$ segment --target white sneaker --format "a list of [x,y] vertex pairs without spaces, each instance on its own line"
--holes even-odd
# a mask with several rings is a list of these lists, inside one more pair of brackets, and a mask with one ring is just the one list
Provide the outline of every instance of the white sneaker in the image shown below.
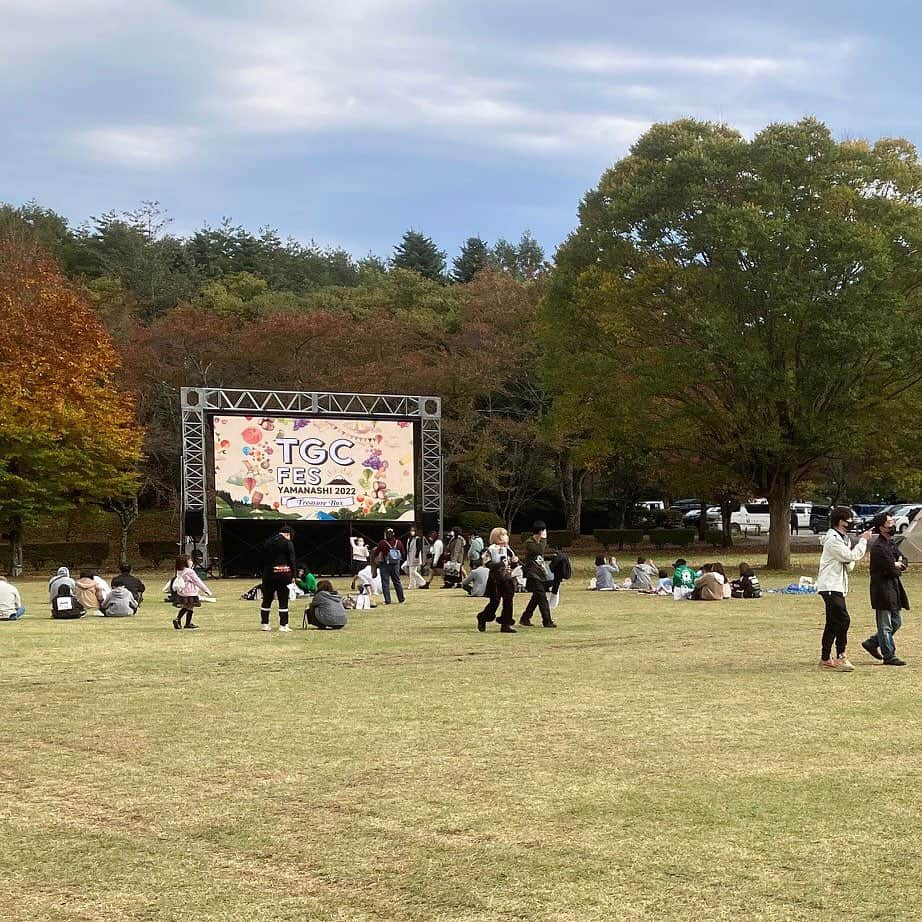
[[848,659],[846,655],[844,654],[835,660],[835,665],[834,667],[835,671],[846,672],[853,672],[855,668]]
[[267,624],[261,624],[260,627],[260,631],[269,632],[271,631],[271,625]]
[[291,629],[289,625],[284,625],[279,627],[279,632],[291,632]]

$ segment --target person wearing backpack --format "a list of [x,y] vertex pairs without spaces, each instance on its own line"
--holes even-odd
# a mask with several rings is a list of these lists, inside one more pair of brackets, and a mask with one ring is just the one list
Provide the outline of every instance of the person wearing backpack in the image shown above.
[[375,557],[378,563],[378,571],[381,577],[382,585],[382,591],[386,605],[391,604],[390,584],[393,580],[398,602],[402,604],[405,599],[400,573],[401,566],[406,554],[403,542],[397,539],[393,528],[388,527],[385,531],[385,536],[375,549]]
[[[200,590],[209,596],[214,596],[211,591],[195,572],[191,565],[191,561],[189,555],[181,555],[176,558],[174,575],[170,585],[173,605],[178,609],[177,617],[171,621],[175,629],[197,629],[198,625],[192,623],[193,609],[201,606],[199,595]],[[185,614],[185,625],[182,624],[182,619]]]
[[82,603],[72,594],[71,587],[64,583],[59,586],[56,595],[51,601],[51,618],[57,620],[69,620],[82,618],[88,613]]

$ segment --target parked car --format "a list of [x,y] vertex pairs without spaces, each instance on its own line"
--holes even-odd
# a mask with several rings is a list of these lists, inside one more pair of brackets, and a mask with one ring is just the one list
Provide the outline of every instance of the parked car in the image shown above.
[[823,534],[829,530],[830,526],[830,507],[826,505],[818,505],[814,504],[811,509],[809,525],[810,530],[815,534]]
[[899,515],[894,515],[894,522],[897,533],[901,534],[905,533],[919,512],[922,508],[922,504],[915,504],[901,511]]
[[[770,527],[770,519],[769,504],[763,498],[742,503],[731,503],[731,511],[730,528],[732,534],[748,533],[752,532],[767,533]],[[722,529],[721,511],[719,506],[712,506],[707,509],[708,528]],[[696,509],[689,512],[683,517],[683,524],[687,527],[697,527],[701,511]]]
[[700,507],[703,501],[697,498],[685,498],[674,501],[670,506],[670,509],[680,509],[685,511],[696,510],[700,509]]

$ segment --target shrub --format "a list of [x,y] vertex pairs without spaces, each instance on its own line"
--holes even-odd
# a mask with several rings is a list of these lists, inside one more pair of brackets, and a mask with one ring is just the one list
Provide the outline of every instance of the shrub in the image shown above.
[[643,532],[638,529],[599,529],[594,532],[595,539],[606,548],[616,547],[620,550],[625,546],[636,546],[641,543],[643,536]]
[[[705,534],[705,542],[716,548],[716,547],[724,547],[725,535],[722,529],[708,529]],[[732,532],[730,536],[730,545],[733,545]]]
[[176,557],[179,552],[177,541],[142,541],[138,543],[139,550],[142,557],[151,561],[155,568],[159,568],[162,561],[167,560],[171,560]]
[[[573,545],[576,536],[572,530],[548,530],[547,543],[550,548],[567,548]],[[521,534],[520,538],[523,541],[531,536],[531,532],[526,532]]]
[[36,569],[45,569],[51,566],[65,565],[72,569],[87,566],[101,568],[109,554],[109,542],[49,542],[47,543],[25,544],[23,550],[24,562]]
[[654,547],[661,548],[668,546],[677,546],[683,548],[691,546],[694,540],[696,533],[695,529],[657,529],[650,532],[650,539]]
[[454,523],[466,533],[477,531],[486,541],[491,530],[496,527],[504,527],[504,523],[500,517],[493,513],[485,511],[467,511],[458,514],[449,520]]

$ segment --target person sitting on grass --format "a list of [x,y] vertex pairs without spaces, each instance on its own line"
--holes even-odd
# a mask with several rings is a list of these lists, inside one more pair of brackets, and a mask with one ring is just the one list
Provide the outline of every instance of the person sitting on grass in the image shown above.
[[317,585],[317,581],[316,576],[308,571],[304,566],[300,566],[290,587],[291,597],[297,598],[312,594],[316,591]]
[[461,584],[463,589],[472,597],[482,598],[487,596],[488,584],[490,573],[489,567],[482,563],[478,563],[464,579]]
[[758,577],[750,565],[746,562],[741,562],[739,566],[739,577],[731,582],[731,593],[733,598],[739,598],[756,599],[761,598],[761,589]]
[[631,588],[649,592],[653,590],[653,579],[658,577],[658,569],[652,560],[639,555],[636,563],[631,572]]
[[119,575],[112,580],[112,588],[123,587],[127,588],[139,606],[142,602],[146,586],[140,579],[132,574],[132,568],[129,563],[120,564]]
[[614,578],[620,571],[615,559],[599,555],[595,560],[596,591],[614,591]]
[[49,602],[57,597],[60,586],[67,585],[70,589],[72,594],[75,587],[75,580],[70,576],[70,572],[67,567],[63,566],[58,568],[57,572],[49,581],[48,590],[49,588]]
[[370,598],[370,607],[377,607],[376,599],[382,588],[380,576],[377,573],[373,562],[370,562],[356,574],[356,579],[358,586],[358,591],[366,595]]
[[673,590],[673,585],[672,581],[669,577],[668,572],[664,569],[660,569],[658,572],[658,581],[656,589],[656,593],[662,595],[671,595]]
[[74,596],[91,615],[101,615],[101,607],[107,594],[94,578],[93,570],[80,570],[80,576],[75,585]]
[[51,618],[57,620],[72,620],[84,617],[87,613],[86,609],[78,599],[74,597],[68,585],[62,584],[59,588],[56,597],[51,600]]
[[717,562],[712,564],[712,572],[717,573],[723,580],[722,589],[723,599],[730,599],[732,592],[729,579],[721,563]]
[[719,601],[724,599],[724,586],[726,581],[724,575],[715,568],[715,564],[707,563],[702,566],[701,575],[695,581],[695,587],[691,596],[692,600],[709,601]]
[[330,629],[337,630],[346,626],[347,618],[342,599],[335,590],[331,581],[325,579],[317,582],[316,589],[310,604],[305,613],[306,622],[322,630]]
[[128,588],[124,586],[114,586],[104,601],[101,609],[104,616],[113,618],[120,617],[132,617],[138,609],[138,602]]
[[7,581],[6,577],[0,575],[0,621],[16,621],[23,617],[25,610],[18,589]]

